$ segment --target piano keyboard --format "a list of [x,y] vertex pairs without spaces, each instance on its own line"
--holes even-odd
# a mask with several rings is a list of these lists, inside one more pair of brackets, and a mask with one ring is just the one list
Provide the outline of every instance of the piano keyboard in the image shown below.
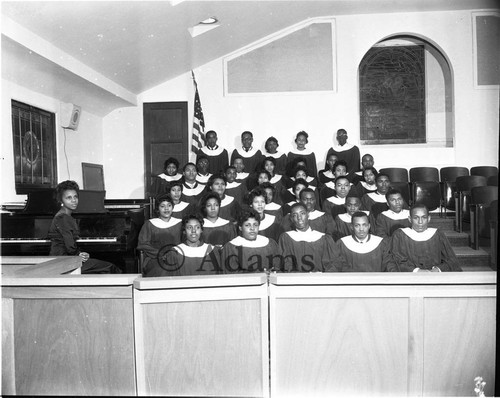
[[[1,239],[0,242],[1,244],[28,243],[50,243],[50,239],[45,239],[23,238],[9,238],[7,239]],[[77,239],[77,243],[109,243],[118,242],[117,237],[90,237],[88,238],[83,238]]]

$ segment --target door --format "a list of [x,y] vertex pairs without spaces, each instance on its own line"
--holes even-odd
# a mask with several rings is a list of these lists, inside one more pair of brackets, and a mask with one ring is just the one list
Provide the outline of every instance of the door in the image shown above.
[[149,191],[154,177],[162,173],[164,161],[169,157],[173,157],[177,159],[181,167],[188,162],[188,129],[187,102],[156,102],[156,103],[143,103],[144,133],[145,185],[145,198],[149,197]]

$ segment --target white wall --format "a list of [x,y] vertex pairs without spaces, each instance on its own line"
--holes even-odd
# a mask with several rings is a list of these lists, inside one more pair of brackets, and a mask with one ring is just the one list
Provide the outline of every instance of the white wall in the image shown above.
[[[254,133],[254,142],[259,146],[272,134],[280,140],[280,150],[288,151],[292,148],[294,135],[302,129],[310,134],[309,148],[315,150],[318,161],[322,163],[337,129],[344,128],[348,131],[350,142],[359,143],[358,65],[370,47],[380,40],[398,34],[414,35],[432,43],[443,52],[451,64],[454,86],[453,94],[455,134],[453,148],[437,148],[427,144],[403,145],[360,146],[361,153],[374,154],[376,168],[395,166],[403,167],[460,165],[470,167],[476,165],[498,165],[498,112],[499,106],[498,89],[475,89],[473,82],[473,51],[471,10],[446,12],[341,16],[336,18],[336,43],[338,91],[334,93],[277,94],[234,96],[223,96],[223,60],[219,59],[204,65],[195,71],[207,128],[218,131],[220,144],[232,150],[237,144],[242,131],[249,130]],[[191,126],[193,91],[191,76],[187,73],[141,94],[138,108],[125,108],[115,111],[104,118],[104,162],[108,197],[140,198],[143,191],[143,150],[142,103],[160,101],[188,101]],[[122,178],[127,175],[127,184]]]
[[57,167],[58,181],[62,181],[70,178],[74,180],[83,188],[81,162],[103,164],[102,118],[96,116],[87,112],[83,109],[81,115],[80,123],[77,131],[66,130],[66,144],[64,137],[64,131],[60,126],[59,120],[60,104],[59,100],[51,97],[40,94],[3,79],[2,84],[2,103],[1,107],[2,121],[2,133],[0,155],[1,183],[0,203],[16,201],[22,201],[26,200],[26,195],[16,195],[15,190],[11,111],[11,103],[12,99],[31,105],[56,114]]

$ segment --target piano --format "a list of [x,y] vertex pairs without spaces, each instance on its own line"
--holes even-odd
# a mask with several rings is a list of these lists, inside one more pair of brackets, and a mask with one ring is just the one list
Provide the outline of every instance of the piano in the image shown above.
[[[145,219],[149,219],[150,211],[150,199],[137,199],[125,200],[119,199],[105,200],[105,191],[97,191],[79,190],[79,205],[73,215],[79,225],[80,237],[78,244],[80,250],[88,252],[93,257],[113,262],[128,273],[138,273],[139,266],[136,251],[138,236]],[[2,255],[49,255],[51,243],[47,236],[52,219],[60,206],[55,199],[53,188],[29,193],[26,205],[21,211],[11,211],[1,213],[1,235],[0,242]]]

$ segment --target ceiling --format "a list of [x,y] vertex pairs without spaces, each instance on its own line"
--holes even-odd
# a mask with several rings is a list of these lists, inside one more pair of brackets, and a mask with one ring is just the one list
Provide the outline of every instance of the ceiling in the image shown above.
[[[84,101],[93,102],[90,111],[103,115],[115,108],[134,104],[134,98],[142,92],[289,26],[313,17],[352,14],[497,8],[497,0],[344,0],[312,1],[183,1],[179,3],[164,1],[2,1],[2,22],[13,22],[7,30],[2,27],[2,77],[67,102],[75,102],[75,91],[87,90]],[[187,29],[214,15],[221,26],[193,39]]]

